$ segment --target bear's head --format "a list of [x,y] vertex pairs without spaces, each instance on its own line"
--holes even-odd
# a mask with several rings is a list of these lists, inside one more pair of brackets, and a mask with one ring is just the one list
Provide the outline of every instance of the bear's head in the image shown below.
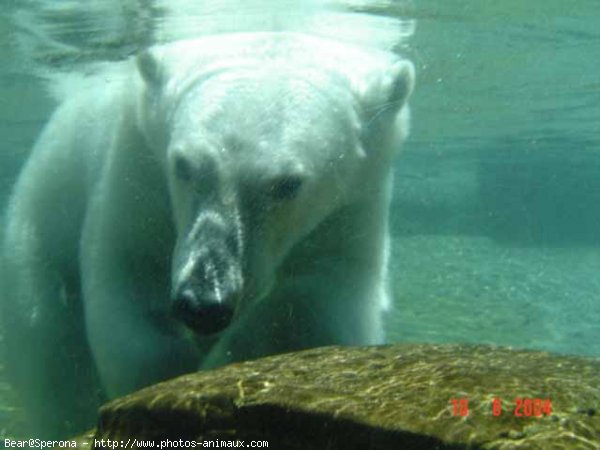
[[412,65],[405,60],[397,60],[357,77],[316,64],[248,57],[223,61],[179,64],[167,63],[158,55],[147,52],[136,59],[145,91],[139,114],[139,126],[163,163],[170,194],[177,236],[172,265],[172,307],[177,317],[198,334],[205,335],[221,331],[250,302],[258,301],[269,292],[281,264],[292,247],[333,213],[354,200],[377,167],[389,168],[390,158],[406,130],[406,100],[411,91],[414,77]]

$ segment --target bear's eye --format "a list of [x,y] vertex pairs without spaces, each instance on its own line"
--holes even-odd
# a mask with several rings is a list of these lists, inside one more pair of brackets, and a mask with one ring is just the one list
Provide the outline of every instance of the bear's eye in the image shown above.
[[180,181],[184,181],[186,182],[192,180],[192,169],[191,164],[185,157],[181,155],[176,155],[174,162],[174,169],[175,175]]
[[273,181],[270,187],[269,193],[272,198],[276,200],[291,200],[297,197],[301,189],[304,180],[299,176],[285,176]]

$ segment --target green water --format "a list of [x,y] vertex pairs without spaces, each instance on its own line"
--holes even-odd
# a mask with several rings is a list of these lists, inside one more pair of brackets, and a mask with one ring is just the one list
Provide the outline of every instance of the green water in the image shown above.
[[[600,355],[600,297],[596,275],[600,266],[600,65],[596,55],[600,54],[600,7],[595,0],[560,1],[420,0],[407,10],[416,22],[416,30],[404,52],[417,66],[418,84],[411,101],[413,130],[396,167],[396,185],[391,214],[394,243],[391,276],[396,307],[388,325],[388,336],[392,341],[488,342],[546,349],[570,353]],[[22,56],[15,36],[22,32],[5,16],[0,16],[0,39],[4,64],[0,70],[0,199],[4,199],[33,142],[54,106]],[[110,32],[115,24],[100,22],[99,28],[80,30],[87,46],[105,42],[103,49],[119,47],[100,31]],[[125,41],[122,52],[129,51],[134,43]],[[73,34],[64,33],[73,42]]]
[[600,355],[600,69],[599,3],[595,1],[425,1],[417,2],[418,29],[412,41],[411,56],[418,66],[418,87],[412,100],[413,126],[410,140],[397,165],[397,181],[392,214],[394,245],[392,272],[396,310],[389,324],[389,339],[432,342],[485,342],[588,355]]
[[[390,272],[394,304],[386,323],[389,342],[455,342],[490,343],[584,355],[600,356],[600,113],[600,3],[596,0],[415,0],[412,8],[405,9],[416,22],[416,30],[404,51],[417,67],[418,86],[411,100],[412,132],[396,164],[396,181],[391,213],[392,254]],[[0,206],[4,206],[6,196],[35,139],[54,106],[22,53],[28,49],[14,44],[22,31],[0,12],[0,183]],[[63,30],[69,44],[84,36],[86,45],[98,45],[104,58],[117,58],[143,44],[148,37],[132,30],[118,38],[101,38],[112,29],[101,20],[88,30]],[[8,385],[0,383],[0,433],[19,419],[12,406],[14,394]],[[18,10],[19,2],[7,0],[8,11]]]

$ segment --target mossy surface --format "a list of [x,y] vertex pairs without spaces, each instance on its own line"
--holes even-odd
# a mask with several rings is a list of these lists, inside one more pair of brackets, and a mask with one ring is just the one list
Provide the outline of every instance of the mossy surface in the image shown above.
[[[442,345],[393,345],[379,347],[327,347],[265,358],[180,377],[145,389],[107,404],[102,408],[96,438],[126,441],[133,438],[156,440],[176,439],[193,440],[224,439],[267,440],[274,449],[503,449],[600,449],[600,360],[488,346]],[[551,412],[546,407],[537,412],[525,405],[536,399],[549,400]],[[468,415],[464,417],[454,410],[453,400],[468,400]],[[493,398],[502,398],[503,413],[497,417],[492,412]],[[515,414],[518,398],[523,400],[523,407]]]

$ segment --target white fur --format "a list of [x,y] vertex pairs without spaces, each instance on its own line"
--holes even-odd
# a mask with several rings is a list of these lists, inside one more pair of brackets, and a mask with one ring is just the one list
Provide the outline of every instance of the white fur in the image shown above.
[[[381,315],[388,303],[385,275],[388,256],[387,214],[392,179],[391,160],[406,133],[408,114],[405,104],[413,85],[413,66],[390,55],[301,34],[257,33],[224,35],[184,41],[153,49],[150,53],[89,78],[57,110],[38,141],[14,191],[8,211],[2,255],[4,327],[9,360],[7,365],[23,398],[37,436],[67,434],[89,425],[97,402],[183,372],[293,349],[329,344],[374,344],[383,342]],[[208,251],[221,251],[201,234],[210,224],[216,231],[230,229],[241,250],[228,253],[232,261],[220,282],[241,287],[232,324],[216,337],[195,337],[171,316],[170,283],[190,276],[192,263]],[[298,194],[289,199],[272,199],[271,184],[294,176],[302,182]],[[176,158],[184,158],[198,173],[191,184],[173,178]],[[214,284],[217,296],[223,296],[222,286]],[[210,265],[211,283],[218,272]]]

